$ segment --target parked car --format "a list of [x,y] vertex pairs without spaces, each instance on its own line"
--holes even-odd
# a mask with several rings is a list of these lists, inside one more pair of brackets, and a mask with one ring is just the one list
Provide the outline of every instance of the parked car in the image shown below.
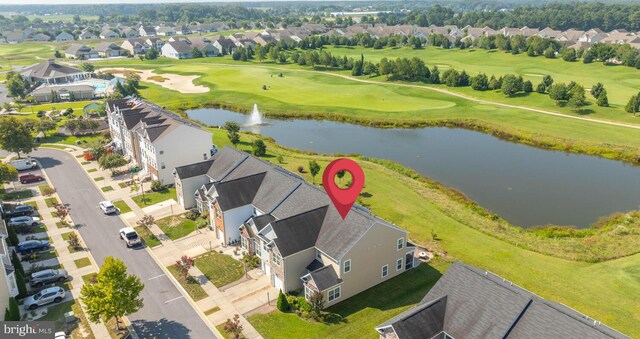
[[37,226],[40,222],[40,218],[36,217],[26,216],[21,216],[17,217],[14,217],[9,220],[8,225],[11,226],[15,226],[28,225]]
[[17,247],[17,250],[19,254],[24,254],[41,251],[48,249],[50,245],[48,241],[44,240],[28,240],[26,241],[20,242]]
[[59,331],[61,332],[56,332],[54,335],[54,339],[66,339],[67,337],[65,332]]
[[23,184],[25,184],[35,182],[39,182],[44,180],[44,178],[42,176],[36,175],[30,173],[28,174],[22,175],[19,177],[19,181]]
[[119,211],[118,210],[113,204],[111,201],[103,201],[99,203],[99,207],[100,207],[104,214],[109,214],[116,213]]
[[45,284],[56,282],[63,282],[67,280],[68,275],[66,270],[60,269],[44,269],[46,270],[39,271],[31,274],[31,278],[30,282],[31,286],[36,287],[41,286]]
[[36,161],[32,159],[21,159],[17,160],[11,161],[8,164],[14,167],[19,171],[31,169],[34,169],[38,167],[38,165]]
[[5,217],[10,218],[21,216],[28,216],[33,214],[34,210],[33,206],[25,204],[26,205],[18,205],[16,206],[12,209],[5,212]]
[[132,247],[141,244],[141,239],[136,232],[132,227],[126,227],[121,229],[120,228],[119,234],[121,239],[123,239],[128,247]]
[[42,290],[36,294],[28,297],[24,299],[24,303],[25,309],[34,310],[40,306],[48,304],[52,302],[59,303],[64,299],[66,292],[60,287],[55,287],[47,288]]

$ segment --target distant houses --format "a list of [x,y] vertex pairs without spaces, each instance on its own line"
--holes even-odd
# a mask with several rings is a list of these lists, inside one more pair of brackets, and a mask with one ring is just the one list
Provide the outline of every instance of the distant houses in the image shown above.
[[186,42],[182,41],[169,41],[162,46],[161,51],[162,56],[169,58],[176,59],[189,59],[193,57],[192,54],[193,47]]
[[56,42],[60,42],[71,41],[75,40],[74,36],[72,34],[65,32],[63,32],[58,35],[55,37]]
[[85,45],[73,43],[65,51],[65,57],[72,59],[90,59],[99,58],[100,56],[97,50],[91,48]]

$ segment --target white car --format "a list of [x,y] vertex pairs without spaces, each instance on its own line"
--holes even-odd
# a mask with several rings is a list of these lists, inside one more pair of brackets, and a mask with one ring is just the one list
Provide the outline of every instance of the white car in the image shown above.
[[67,338],[66,333],[61,331],[62,332],[56,332],[54,335],[54,339],[65,339]]
[[118,210],[113,204],[111,201],[103,201],[99,203],[99,207],[100,207],[104,214],[109,214],[116,213],[119,211]]
[[24,299],[24,305],[25,309],[30,310],[34,310],[40,306],[53,302],[57,303],[61,302],[64,298],[66,293],[61,287],[55,287],[47,288],[42,290],[36,294],[32,296],[28,297]]
[[40,222],[40,218],[36,217],[26,216],[18,216],[20,217],[15,217],[10,219],[8,223],[9,226],[17,226],[28,225],[37,226]]
[[138,245],[142,243],[141,239],[136,232],[132,227],[126,227],[121,229],[120,228],[119,234],[120,238],[124,240],[127,246],[128,247],[132,247]]

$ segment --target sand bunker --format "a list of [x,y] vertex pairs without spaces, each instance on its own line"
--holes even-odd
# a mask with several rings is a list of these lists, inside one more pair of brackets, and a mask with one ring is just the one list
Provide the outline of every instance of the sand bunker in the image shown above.
[[[209,87],[194,84],[193,81],[199,77],[166,73],[162,74],[157,74],[150,70],[142,70],[123,68],[107,68],[105,69],[99,69],[100,72],[107,72],[117,74],[125,74],[128,72],[134,72],[140,75],[142,81],[147,82],[161,86],[165,88],[177,91],[181,93],[189,94],[200,93],[205,93],[210,91]],[[162,79],[162,82],[157,80]]]

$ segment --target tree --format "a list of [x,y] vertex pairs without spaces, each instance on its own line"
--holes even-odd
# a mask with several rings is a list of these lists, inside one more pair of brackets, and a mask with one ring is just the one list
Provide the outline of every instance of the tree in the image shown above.
[[174,265],[176,269],[180,275],[185,281],[187,280],[189,276],[189,272],[188,271],[193,267],[195,263],[194,259],[189,257],[185,255],[183,255]]
[[633,95],[628,102],[625,107],[625,111],[629,113],[633,113],[635,117],[635,113],[638,112],[639,109],[638,104],[639,99],[638,95]]
[[16,98],[22,98],[26,95],[27,91],[28,85],[25,81],[20,74],[14,71],[10,71],[6,73],[6,78],[5,85],[7,92],[8,96]]
[[547,58],[555,58],[555,51],[550,45],[544,52],[544,56]]
[[237,122],[233,121],[229,121],[224,124],[223,128],[227,131],[227,135],[230,141],[234,146],[238,144],[240,141],[240,137],[239,133],[240,129],[240,125]]
[[527,93],[533,92],[533,85],[531,81],[528,80],[523,82],[523,91]]
[[277,309],[281,311],[282,312],[288,312],[290,309],[290,305],[287,300],[286,295],[280,290],[278,295],[277,302]]
[[7,321],[19,321],[20,319],[20,314],[19,307],[18,303],[15,298],[11,297],[10,299],[9,297],[9,307],[6,311],[4,320]]
[[29,153],[35,149],[35,143],[30,130],[25,122],[21,121],[14,117],[9,117],[0,119],[0,148],[10,152],[15,152],[20,159],[20,153]]
[[590,92],[594,98],[598,98],[600,95],[600,94],[604,89],[604,87],[602,83],[599,82],[593,85]]
[[46,137],[46,133],[49,131],[54,130],[57,126],[57,125],[53,120],[49,119],[40,119],[35,125],[35,130],[43,133],[44,137]]
[[224,331],[229,334],[235,339],[240,339],[243,328],[242,324],[240,322],[240,318],[238,314],[235,314],[232,321],[232,319],[227,319],[223,327]]
[[584,106],[586,105],[586,100],[585,91],[583,87],[579,85],[574,85],[572,89],[570,90],[568,104],[577,112]]
[[487,75],[483,73],[481,73],[476,76],[471,78],[471,85],[472,89],[476,90],[483,91],[488,89],[489,81]]
[[108,153],[101,156],[98,161],[99,165],[102,169],[106,169],[111,170],[112,177],[115,173],[115,169],[126,165],[129,161],[119,154],[115,153]]
[[135,223],[139,226],[148,228],[150,226],[154,224],[155,224],[155,218],[151,215],[145,215],[139,220]]
[[8,163],[1,162],[0,165],[0,183],[8,183],[14,181],[18,179],[18,173],[17,169],[13,166],[6,164]]
[[94,72],[95,68],[96,67],[92,64],[87,62],[82,62],[79,66],[80,69],[86,72]]
[[66,225],[66,218],[69,214],[71,209],[63,204],[58,204],[54,206],[56,215],[60,220],[60,222],[64,225]]
[[252,145],[253,154],[256,156],[262,156],[266,155],[266,145],[262,139],[258,139],[254,141]]
[[28,294],[26,283],[26,281],[24,277],[24,273],[20,271],[16,271],[15,274],[17,287],[19,292],[17,297],[19,298],[23,298],[27,296]]
[[577,55],[575,49],[571,48],[566,48],[561,54],[564,61],[572,62],[577,60]]
[[431,71],[430,78],[430,82],[434,84],[438,84],[440,83],[439,70],[437,66],[434,66]]
[[311,160],[310,162],[309,160],[309,170],[311,175],[313,179],[313,183],[315,183],[315,177],[320,171],[321,167],[315,160]]
[[84,284],[81,290],[81,299],[86,306],[87,315],[92,322],[96,323],[100,321],[103,316],[106,319],[116,318],[116,328],[120,330],[120,323],[119,319],[126,314],[133,314],[143,307],[143,299],[139,297],[140,293],[143,289],[144,285],[137,276],[128,274],[126,265],[120,260],[112,257],[106,257],[104,262],[96,278],[96,283]]
[[146,59],[151,60],[157,59],[158,55],[158,52],[153,48],[149,48],[145,53],[145,57]]
[[202,52],[197,48],[195,47],[194,46],[191,52],[193,58],[202,58],[203,56]]
[[511,74],[509,74],[504,77],[503,82],[501,87],[501,91],[507,96],[510,97],[514,95],[518,92],[518,87],[517,80],[515,76]]
[[78,236],[75,232],[71,232],[68,237],[67,240],[68,243],[71,248],[76,249],[76,250],[81,248],[80,240]]
[[596,104],[601,107],[607,107],[609,106],[607,94],[606,90],[603,89],[597,98]]
[[311,311],[317,319],[321,317],[322,313],[321,313],[324,307],[324,300],[322,292],[314,291],[311,295],[309,299],[309,302],[311,306]]
[[546,75],[543,77],[542,84],[544,84],[545,88],[548,88],[552,86],[554,82],[553,78],[549,75]]
[[139,83],[141,79],[140,75],[138,73],[132,72],[128,72],[125,78],[125,82],[128,84],[134,84],[132,85],[136,88],[139,88]]
[[549,95],[551,99],[556,101],[557,105],[558,104],[562,101],[563,101],[567,100],[568,94],[567,86],[563,83],[559,83],[554,85],[549,88]]

